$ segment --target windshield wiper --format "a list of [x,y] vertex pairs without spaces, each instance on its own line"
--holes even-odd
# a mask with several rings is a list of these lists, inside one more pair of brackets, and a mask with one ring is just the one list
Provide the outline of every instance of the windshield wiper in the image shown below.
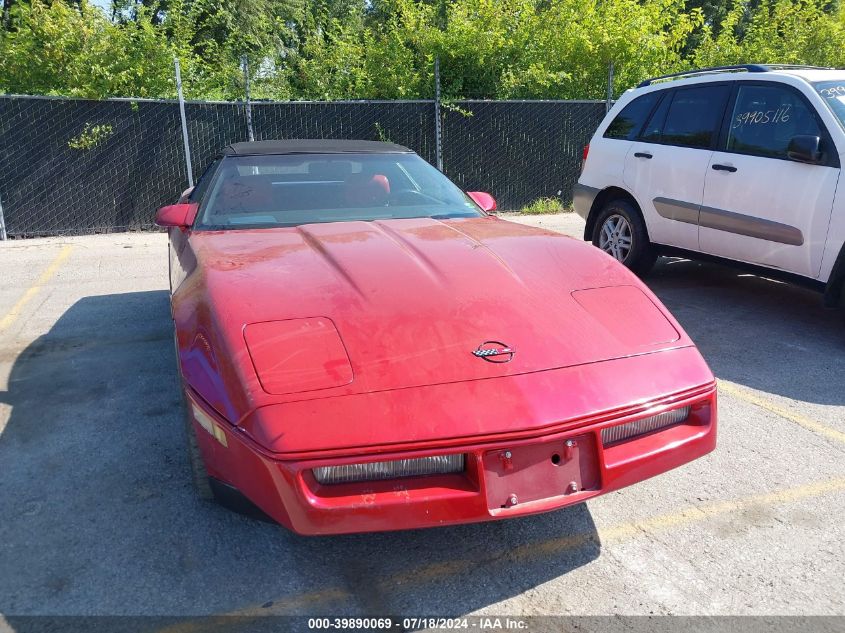
[[446,219],[450,219],[464,217],[476,217],[472,214],[456,213],[451,213],[447,214],[440,214],[427,216],[433,219],[437,219],[439,220]]

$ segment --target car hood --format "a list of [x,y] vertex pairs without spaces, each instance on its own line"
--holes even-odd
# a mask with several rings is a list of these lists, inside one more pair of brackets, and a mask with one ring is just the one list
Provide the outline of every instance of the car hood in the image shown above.
[[[316,224],[280,229],[193,233],[190,242],[197,268],[173,298],[183,360],[210,355],[195,370],[216,375],[189,381],[228,417],[240,418],[251,408],[269,403],[491,378],[586,364],[692,344],[654,296],[628,271],[594,247],[559,234],[488,217],[442,221],[431,218]],[[285,365],[311,371],[304,381],[285,382]],[[473,353],[480,349],[508,347],[514,353],[485,358]],[[246,391],[220,400],[217,391],[231,391],[235,383]],[[332,378],[323,383],[313,378],[323,367]],[[191,330],[202,331],[204,339],[198,343]]]

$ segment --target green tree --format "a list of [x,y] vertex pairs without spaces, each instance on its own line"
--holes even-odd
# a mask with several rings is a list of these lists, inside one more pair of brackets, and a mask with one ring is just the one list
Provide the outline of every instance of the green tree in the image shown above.
[[4,71],[0,76],[0,90],[13,93],[56,94],[95,98],[118,95],[144,97],[172,95],[172,75],[169,71],[171,48],[163,33],[147,21],[138,21],[122,26],[112,23],[100,9],[83,0],[77,5],[57,1],[48,4],[35,0],[31,4],[17,3],[11,9],[11,18],[14,28],[0,36],[0,56],[4,61]]
[[788,62],[841,66],[845,39],[845,11],[833,0],[500,0],[230,0],[115,0],[108,14],[84,0],[4,0],[4,29],[0,29],[1,91],[95,97],[116,96],[173,97],[173,55],[180,59],[186,94],[193,99],[243,98],[242,54],[248,57],[254,97],[284,99],[432,98],[434,59],[440,57],[442,92],[447,99],[470,98],[605,98],[608,64],[614,63],[617,95],[645,77],[697,66],[750,62]]
[[700,44],[691,57],[692,66],[704,66],[745,63],[784,63],[811,64],[825,66],[841,66],[843,62],[845,42],[845,12],[841,7],[832,11],[829,3],[818,0],[763,0],[755,11],[747,16],[743,5],[737,5],[728,14],[718,35],[707,26]]

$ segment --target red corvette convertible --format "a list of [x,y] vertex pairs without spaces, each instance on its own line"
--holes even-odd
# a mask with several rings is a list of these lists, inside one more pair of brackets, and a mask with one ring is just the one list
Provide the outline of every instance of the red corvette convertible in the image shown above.
[[198,489],[204,497],[245,498],[272,519],[301,534],[330,534],[426,527],[520,516],[565,507],[666,471],[712,451],[716,436],[716,390],[713,376],[691,340],[653,294],[624,267],[592,245],[551,232],[507,222],[490,214],[496,204],[488,193],[465,193],[413,152],[401,146],[371,141],[289,141],[236,143],[226,148],[179,203],[159,210],[156,223],[170,228],[170,272],[178,364],[186,397],[190,454]]

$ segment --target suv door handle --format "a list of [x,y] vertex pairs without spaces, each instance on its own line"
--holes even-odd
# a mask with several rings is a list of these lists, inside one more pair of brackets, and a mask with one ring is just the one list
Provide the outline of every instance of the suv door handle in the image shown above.
[[732,173],[737,171],[737,168],[733,166],[718,164],[713,164],[712,167],[713,170],[730,172]]
[[652,154],[645,152],[634,152],[634,157],[650,159],[653,157]]

